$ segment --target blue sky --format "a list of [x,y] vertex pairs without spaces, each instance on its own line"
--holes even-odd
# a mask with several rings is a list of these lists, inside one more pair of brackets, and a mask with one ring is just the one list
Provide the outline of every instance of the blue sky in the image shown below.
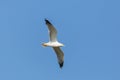
[[[120,53],[120,9],[119,0],[65,0],[58,0],[60,1],[54,0],[1,0],[0,3],[0,80],[120,80],[120,57],[119,59]],[[45,17],[52,22],[58,31],[58,37],[59,41],[65,44],[65,47],[61,47],[65,54],[65,60],[63,68],[61,70],[59,67],[56,56],[54,52],[51,48],[42,48],[41,44],[48,41],[48,31],[44,21]]]

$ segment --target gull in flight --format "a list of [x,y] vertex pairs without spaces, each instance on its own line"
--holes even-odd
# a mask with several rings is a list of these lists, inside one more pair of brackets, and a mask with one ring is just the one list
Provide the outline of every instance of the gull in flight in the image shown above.
[[46,43],[41,44],[46,47],[48,47],[46,46],[52,47],[56,54],[58,59],[58,62],[61,69],[63,67],[64,59],[64,54],[62,50],[61,51],[60,47],[65,46],[63,44],[57,41],[57,31],[54,26],[50,23],[50,20],[49,22],[46,18],[45,21],[49,31],[50,41]]

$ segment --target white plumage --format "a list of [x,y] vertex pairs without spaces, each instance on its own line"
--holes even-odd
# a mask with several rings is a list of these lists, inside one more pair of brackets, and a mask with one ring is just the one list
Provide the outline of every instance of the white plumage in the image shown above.
[[49,34],[50,38],[49,36],[50,40],[48,43],[44,43],[41,45],[46,46],[52,47],[56,54],[58,59],[58,62],[61,69],[63,67],[64,59],[64,54],[62,50],[61,51],[60,47],[65,46],[63,44],[57,41],[57,31],[53,25],[46,19],[45,20],[47,27],[48,25]]

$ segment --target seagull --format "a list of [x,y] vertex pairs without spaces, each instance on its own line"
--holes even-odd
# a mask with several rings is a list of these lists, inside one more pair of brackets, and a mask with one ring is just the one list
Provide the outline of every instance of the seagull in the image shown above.
[[46,19],[45,20],[45,21],[45,22],[48,28],[49,34],[49,38],[50,38],[49,42],[41,44],[43,45],[41,46],[48,47],[46,46],[51,47],[52,47],[55,52],[57,56],[58,62],[61,69],[63,67],[64,59],[64,54],[62,50],[59,48],[65,45],[63,44],[59,42],[58,43],[57,36],[57,31],[53,25],[51,24],[53,23],[49,23],[51,22]]

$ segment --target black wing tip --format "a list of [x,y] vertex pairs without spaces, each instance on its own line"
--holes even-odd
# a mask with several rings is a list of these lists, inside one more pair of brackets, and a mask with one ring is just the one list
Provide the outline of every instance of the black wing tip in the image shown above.
[[64,62],[60,63],[59,64],[60,68],[64,67],[63,66]]
[[51,24],[50,21],[45,18],[46,25],[47,24]]

